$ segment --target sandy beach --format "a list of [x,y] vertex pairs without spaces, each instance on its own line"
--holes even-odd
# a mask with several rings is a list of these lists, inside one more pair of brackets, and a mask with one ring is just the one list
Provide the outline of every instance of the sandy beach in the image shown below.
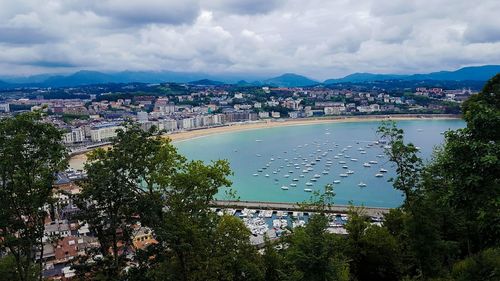
[[[379,122],[385,120],[408,120],[457,119],[461,117],[457,115],[428,115],[417,114],[413,115],[380,115],[360,116],[340,117],[318,118],[287,119],[273,120],[265,120],[252,122],[236,123],[224,126],[177,132],[164,135],[164,137],[170,138],[174,143],[176,142],[218,134],[230,133],[234,132],[250,130],[290,126],[301,126],[317,124],[348,122]],[[70,167],[76,169],[82,169],[83,164],[86,160],[86,155],[84,153],[71,156],[69,163]]]

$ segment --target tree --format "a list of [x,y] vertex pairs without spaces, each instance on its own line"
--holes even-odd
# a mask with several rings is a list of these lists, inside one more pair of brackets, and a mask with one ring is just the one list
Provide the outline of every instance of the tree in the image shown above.
[[[500,194],[500,152],[498,127],[500,127],[500,73],[488,82],[481,93],[473,96],[465,102],[462,109],[467,124],[465,128],[446,132],[444,145],[436,150],[430,163],[424,166],[416,154],[416,149],[410,144],[403,144],[403,132],[393,124],[385,124],[378,130],[389,142],[390,148],[387,152],[397,168],[398,176],[394,183],[394,187],[405,192],[405,201],[401,209],[402,213],[390,215],[386,223],[390,233],[397,237],[401,248],[406,250],[404,271],[411,276],[425,279],[448,275],[455,261],[469,257],[490,247],[497,247],[500,243],[500,215],[498,211]],[[489,255],[499,254],[493,251]]]
[[[35,277],[41,278],[41,257],[43,253],[42,239],[44,230],[44,221],[48,214],[45,208],[51,199],[56,172],[64,169],[66,165],[66,150],[61,141],[62,137],[62,132],[50,124],[42,122],[40,114],[36,113],[19,114],[13,118],[5,118],[0,120],[0,203],[0,233],[2,250],[8,249],[14,258],[16,270],[16,278],[22,281],[31,280]],[[37,248],[40,253],[38,269],[33,277],[33,265]]]
[[[88,259],[75,264],[81,277],[96,278],[100,276],[108,281],[123,278],[128,274],[125,269],[128,264],[134,263],[142,266],[131,271],[136,277],[138,272],[147,272],[145,278],[159,278],[165,280],[204,280],[213,249],[211,244],[216,236],[219,219],[210,209],[210,204],[220,188],[232,184],[226,177],[231,173],[227,161],[219,160],[207,165],[200,161],[187,161],[171,144],[169,139],[159,136],[154,128],[149,131],[142,131],[136,123],[126,123],[124,128],[112,142],[112,148],[107,150],[99,149],[92,153],[86,166],[87,178],[82,184],[82,192],[79,203],[82,213],[81,219],[89,223],[91,230],[99,238],[100,248],[97,253],[89,253]],[[133,261],[129,257],[133,250],[132,243],[133,231],[139,225],[152,229],[154,237],[158,242],[155,246],[140,252]]]
[[286,238],[285,242],[288,247],[285,252],[286,263],[290,269],[291,280],[309,280],[313,281],[338,280],[349,280],[349,268],[342,254],[342,238],[334,234],[331,234],[326,231],[328,224],[328,217],[324,214],[315,214],[310,217],[306,226],[295,229],[293,234]]

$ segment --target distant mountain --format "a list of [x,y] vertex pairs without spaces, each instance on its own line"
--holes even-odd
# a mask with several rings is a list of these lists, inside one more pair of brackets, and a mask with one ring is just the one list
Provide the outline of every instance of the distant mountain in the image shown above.
[[356,73],[337,79],[329,79],[323,82],[325,84],[330,84],[352,82],[369,82],[376,81],[399,80],[406,80],[410,81],[419,80],[455,81],[486,81],[498,73],[500,73],[500,65],[487,65],[483,66],[464,67],[455,71],[446,71],[434,72],[426,74],[401,75],[391,74]]
[[99,72],[95,71],[79,71],[75,73],[67,76],[60,75],[51,77],[47,79],[41,83],[45,86],[56,87],[65,87],[87,85],[93,84],[112,83],[116,83],[121,81],[112,75]]
[[5,82],[0,80],[0,89],[4,89],[11,88],[12,86],[12,84]]
[[329,79],[324,81],[324,84],[342,83],[351,82],[351,83],[360,82],[381,81],[397,79],[401,79],[407,76],[402,75],[382,74],[362,73],[354,73],[338,79]]
[[223,85],[227,83],[216,81],[208,79],[200,79],[202,80],[192,81],[188,83],[188,84],[204,86],[214,86]]
[[[104,72],[83,70],[72,74],[64,75],[58,75],[44,74],[25,77],[16,77],[10,76],[0,77],[0,89],[23,87],[67,87],[111,83],[130,83],[134,82],[145,83],[164,83],[168,82],[210,85],[233,84],[240,86],[258,86],[267,85],[281,87],[290,87],[313,86],[322,83],[301,75],[290,73],[267,79],[261,76],[237,74],[209,74],[194,72],[156,71],[138,71]],[[359,83],[383,81],[486,81],[500,71],[500,65],[487,65],[485,66],[467,67],[452,71],[443,71],[424,74],[403,75],[391,74],[356,73],[348,75],[342,78],[325,80],[322,84]]]
[[310,79],[304,76],[291,73],[287,73],[280,76],[272,78],[262,81],[263,84],[266,84],[274,86],[285,87],[292,87],[311,86],[319,84],[320,82]]

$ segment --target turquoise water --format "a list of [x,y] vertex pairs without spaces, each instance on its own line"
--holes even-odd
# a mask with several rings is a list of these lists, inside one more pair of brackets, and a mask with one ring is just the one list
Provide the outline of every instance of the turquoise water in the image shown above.
[[[376,145],[368,146],[379,139],[376,133],[380,121],[366,121],[368,122],[336,123],[269,128],[220,134],[174,143],[180,152],[190,159],[198,159],[206,161],[221,159],[228,159],[235,176],[231,177],[233,188],[241,200],[289,202],[301,202],[310,198],[311,194],[303,189],[323,190],[325,185],[339,179],[340,184],[334,184],[335,204],[346,204],[350,201],[357,205],[384,207],[395,207],[400,205],[403,199],[401,193],[393,189],[388,179],[395,176],[394,168],[385,155],[381,158],[383,148]],[[451,129],[463,128],[466,124],[461,120],[413,120],[396,122],[404,130],[406,139],[421,148],[420,152],[423,159],[429,159],[434,147],[442,143],[443,139],[442,132]],[[315,162],[310,172],[304,174],[305,164]],[[338,175],[352,169],[354,173],[345,178]],[[384,177],[375,177],[375,174],[380,173],[380,168],[386,169],[388,173],[382,173]],[[378,161],[370,167],[363,167],[364,162]],[[315,183],[311,181],[315,174],[321,175]],[[221,191],[217,198],[225,199],[225,194]],[[365,187],[358,187],[359,182],[366,183]],[[281,186],[287,186],[289,190],[283,190]],[[332,161],[331,167],[327,165],[327,161]],[[358,161],[354,162],[350,159],[355,157]],[[329,170],[327,174],[322,174],[324,170]],[[305,186],[308,181],[313,186]],[[343,169],[344,165],[348,165],[348,169]],[[320,161],[315,160],[321,155]],[[346,164],[339,164],[344,160]],[[293,182],[297,186],[290,186]],[[296,163],[299,167],[295,168]]]

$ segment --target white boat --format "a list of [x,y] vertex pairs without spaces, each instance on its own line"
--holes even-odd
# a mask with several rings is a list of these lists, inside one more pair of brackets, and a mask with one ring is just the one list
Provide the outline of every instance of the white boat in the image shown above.
[[302,174],[300,175],[298,176],[302,178],[305,176]]
[[347,148],[352,148],[352,146],[350,145],[348,145]]
[[320,178],[322,176],[318,174],[316,174],[312,177],[316,178]]
[[263,155],[259,154],[256,154],[257,157],[261,157]]
[[348,166],[347,165],[343,165],[342,168],[344,169],[348,169]]
[[342,181],[338,180],[334,180],[333,182],[334,184],[338,184]]
[[281,189],[283,190],[287,190],[290,188],[286,186],[281,186]]
[[350,174],[354,174],[354,171],[350,170],[349,170],[345,173]]
[[302,170],[303,173],[308,173],[310,171],[306,170]]
[[284,177],[287,178],[291,175],[285,174]]
[[325,170],[321,172],[323,173],[322,174],[326,175],[330,173],[329,172]]
[[298,185],[294,183],[291,183],[290,186],[292,187],[296,187]]
[[334,156],[335,159],[339,159],[339,156],[335,155],[337,156]]
[[254,140],[257,142],[262,142],[262,140],[258,139]]
[[270,175],[269,174],[265,174],[265,177],[269,177]]
[[380,168],[380,173],[385,173],[388,171],[386,169],[382,168]]
[[256,173],[254,173],[253,176],[258,176],[258,174]]
[[362,182],[361,182],[357,185],[360,187],[366,187],[366,184]]
[[346,164],[346,161],[339,161],[339,164]]
[[379,173],[375,174],[375,177],[383,177],[383,175],[384,174]]
[[361,151],[360,154],[366,154],[366,151]]
[[314,168],[311,167],[307,168],[307,171],[312,171],[313,169]]
[[370,164],[366,162],[362,165],[365,167],[371,167],[371,164]]
[[378,161],[372,160],[368,162],[371,164],[378,164]]
[[308,188],[305,188],[304,191],[307,192],[312,192],[312,189]]
[[355,162],[359,160],[356,158],[351,158],[350,160]]
[[308,182],[307,181],[306,186],[312,186],[314,184],[310,182]]
[[348,174],[343,173],[338,176],[342,177],[348,177]]
[[385,157],[381,154],[379,154],[375,157],[381,158]]
[[277,174],[277,171],[273,171],[273,174]]
[[299,179],[295,178],[293,179],[291,180],[293,181],[299,181]]
[[310,181],[315,182],[318,180],[315,178],[311,178]]

